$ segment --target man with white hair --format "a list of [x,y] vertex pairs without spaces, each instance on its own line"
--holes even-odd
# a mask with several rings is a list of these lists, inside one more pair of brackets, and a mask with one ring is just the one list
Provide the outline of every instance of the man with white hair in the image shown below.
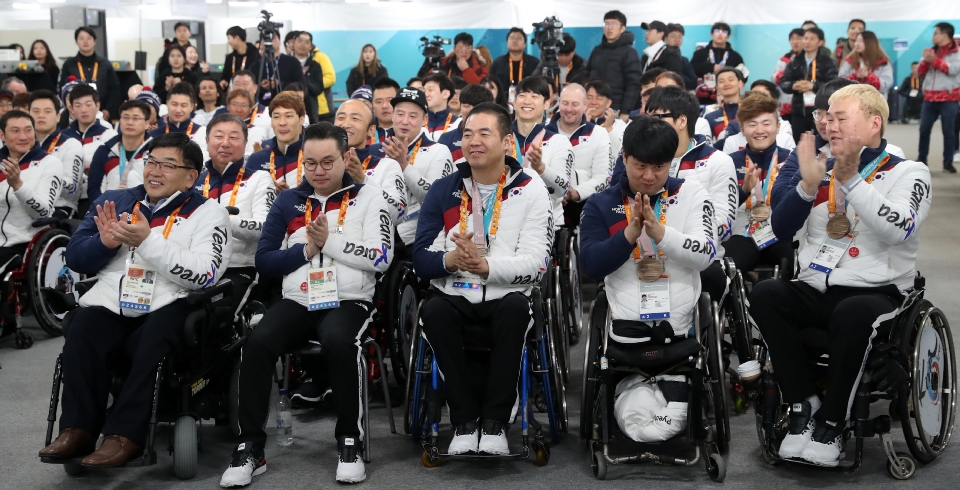
[[571,83],[560,92],[558,113],[552,118],[546,129],[560,134],[570,140],[574,157],[574,167],[571,173],[571,185],[565,198],[564,211],[567,224],[574,226],[579,223],[580,212],[586,199],[595,193],[606,189],[613,166],[610,157],[610,136],[604,127],[588,121],[585,115],[587,93],[581,84]]

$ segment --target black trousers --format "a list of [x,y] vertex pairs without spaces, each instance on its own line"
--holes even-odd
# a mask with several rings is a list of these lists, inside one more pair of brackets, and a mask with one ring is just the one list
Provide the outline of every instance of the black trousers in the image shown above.
[[586,200],[580,202],[568,201],[564,206],[564,224],[569,227],[575,228],[579,225],[582,211],[586,203]]
[[805,329],[827,330],[829,338],[826,348],[829,359],[826,396],[817,415],[820,422],[841,423],[847,419],[872,341],[880,328],[888,326],[903,299],[896,287],[892,285],[874,288],[829,287],[824,294],[800,281],[767,280],[756,284],[750,296],[750,313],[759,329],[768,348],[785,403],[798,403],[818,392],[811,366],[811,356],[821,354],[809,352],[801,338]]
[[779,241],[761,250],[757,248],[756,243],[752,238],[736,235],[731,237],[723,244],[725,255],[733,260],[737,269],[743,272],[753,271],[757,266],[766,265],[771,267],[784,265],[782,261],[786,260],[786,267],[781,269],[780,278],[786,280],[792,279],[794,271],[794,252],[791,242]]
[[715,260],[708,268],[700,272],[701,283],[702,291],[708,293],[712,301],[720,302],[727,288],[728,277],[721,266],[720,261]]
[[[500,299],[473,304],[463,297],[438,294],[426,302],[420,321],[423,331],[435,354],[444,382],[452,424],[460,424],[481,419],[507,423],[512,420],[518,405],[518,389],[522,352],[527,331],[533,326],[532,314],[528,298],[520,292],[513,292]],[[488,364],[488,371],[471,364],[465,351],[464,325],[489,329],[493,342]]]
[[290,299],[283,299],[269,309],[242,349],[239,377],[239,442],[252,442],[256,447],[264,448],[267,436],[264,427],[268,415],[273,376],[279,356],[304,346],[311,340],[319,340],[331,377],[338,417],[335,432],[336,437],[355,437],[363,440],[360,362],[363,362],[361,343],[373,314],[372,304],[360,301],[341,301],[340,307],[326,310],[310,311],[304,306]]
[[[153,312],[137,317],[120,316],[102,307],[84,307],[76,311],[67,330],[62,355],[63,389],[60,428],[80,428],[95,434],[118,435],[129,438],[141,446],[145,445],[158,363],[182,341],[185,316],[193,309],[185,300],[178,300]],[[109,418],[105,418],[111,378],[107,370],[107,357],[120,352],[128,352],[132,361],[130,372],[113,406],[113,411]]]
[[816,136],[816,126],[813,120],[812,113],[814,109],[809,107],[804,110],[797,111],[795,105],[791,117],[791,124],[795,141],[799,142],[801,135],[806,132],[813,131]]
[[[233,285],[232,292],[232,303],[235,320],[240,309],[244,306],[248,299],[256,299],[255,296],[263,296],[263,287],[260,288],[259,277],[255,267],[230,267],[222,275],[222,279],[230,279]],[[258,289],[261,290],[259,295],[255,293]]]

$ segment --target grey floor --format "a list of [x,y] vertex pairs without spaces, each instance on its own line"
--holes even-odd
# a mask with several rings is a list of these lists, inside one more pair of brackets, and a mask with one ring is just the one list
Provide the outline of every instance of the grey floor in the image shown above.
[[[202,429],[203,446],[198,477],[191,481],[178,481],[172,473],[172,459],[163,449],[157,465],[147,468],[92,471],[84,477],[68,477],[59,466],[41,464],[35,454],[42,447],[53,365],[64,340],[47,337],[39,328],[28,328],[38,341],[30,350],[15,350],[10,337],[0,341],[0,489],[61,488],[217,488],[221,473],[229,463],[233,444],[226,430],[206,424]],[[651,483],[663,488],[719,488],[706,477],[702,464],[687,468],[640,465],[612,467],[606,482],[597,482],[592,476],[588,454],[574,431],[553,447],[549,466],[538,468],[528,461],[473,462],[449,461],[431,470],[420,464],[420,449],[407,437],[389,434],[385,408],[373,408],[373,462],[368,466],[365,487],[384,488],[627,488]],[[956,488],[957,469],[960,464],[960,448],[951,448],[931,465],[919,468],[910,483],[897,482],[888,476],[878,440],[868,440],[864,466],[854,475],[836,475],[800,466],[770,467],[760,457],[752,413],[731,418],[733,436],[725,485],[730,488],[815,487],[875,488],[890,487]],[[954,293],[960,286],[960,262],[955,245],[960,239],[956,209],[960,208],[960,176],[943,174],[939,156],[933,158],[934,207],[922,230],[923,238],[917,265],[928,279],[928,297],[953,321],[960,323],[960,305]],[[254,480],[253,488],[329,488],[335,486],[336,445],[333,436],[334,417],[329,411],[296,412],[293,446],[281,449],[273,443],[272,435],[267,451],[268,471]],[[579,420],[580,381],[583,354],[582,345],[574,348],[573,383],[567,394],[572,424]],[[887,138],[905,149],[909,158],[916,158],[917,126],[889,126]],[[939,125],[934,131],[932,155],[940,155]],[[166,430],[159,433],[158,449],[166,447]],[[512,431],[512,445],[520,443],[516,431]],[[897,440],[897,450],[907,450],[902,440]],[[885,406],[875,405],[874,410],[885,410]],[[902,439],[899,429],[894,434]]]

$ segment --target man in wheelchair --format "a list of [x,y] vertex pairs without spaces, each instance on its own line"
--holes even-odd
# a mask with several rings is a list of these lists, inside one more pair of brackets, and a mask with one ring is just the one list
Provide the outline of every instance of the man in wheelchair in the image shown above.
[[252,477],[266,472],[264,449],[267,437],[264,427],[268,415],[272,381],[278,356],[319,339],[331,378],[337,416],[335,434],[340,455],[336,476],[338,482],[351,483],[363,481],[366,475],[361,449],[364,439],[362,422],[360,364],[363,360],[361,344],[374,311],[372,303],[375,287],[375,273],[386,271],[393,257],[394,231],[390,207],[379,188],[354,182],[344,168],[349,148],[347,131],[323,121],[305,129],[303,148],[303,180],[297,187],[281,192],[266,219],[256,253],[256,269],[267,278],[282,276],[283,298],[269,309],[242,349],[238,385],[239,423],[238,443],[229,466],[219,482],[223,488],[250,484]]
[[[40,452],[40,456],[69,458],[90,453],[101,431],[105,436],[99,448],[81,461],[86,466],[119,466],[139,455],[145,445],[158,364],[182,340],[184,319],[191,310],[184,298],[187,291],[213,286],[229,263],[231,235],[227,211],[191,188],[202,164],[202,151],[186,134],[163,134],[152,142],[143,177],[144,185],[105,193],[98,198],[67,246],[66,265],[76,272],[99,277],[99,281],[81,298],[66,335],[62,356],[64,383],[59,437]],[[109,417],[105,416],[110,384],[106,360],[109,355],[124,348],[131,354],[131,370]],[[150,272],[155,280],[152,284],[143,280]]]
[[696,180],[671,177],[671,163],[678,144],[677,131],[660,118],[639,117],[625,129],[622,151],[626,170],[611,187],[587,201],[581,221],[581,258],[585,273],[591,277],[604,279],[613,319],[609,339],[622,344],[636,344],[644,342],[664,343],[688,336],[701,292],[700,272],[712,263],[716,254],[716,240],[713,220],[714,208],[707,190]]
[[[421,207],[414,252],[414,267],[419,277],[430,280],[435,292],[422,309],[421,324],[426,338],[430,343],[443,376],[450,416],[455,432],[447,454],[481,453],[501,455],[509,454],[505,428],[513,419],[517,405],[520,358],[528,329],[533,325],[529,295],[544,273],[553,238],[553,203],[542,180],[525,172],[517,160],[504,154],[514,145],[509,116],[506,110],[494,103],[481,103],[474,107],[464,123],[462,146],[468,162],[459,164],[455,173],[435,181]],[[492,341],[489,370],[480,385],[485,387],[483,398],[479,400],[474,390],[475,373],[468,372],[465,356],[465,325],[489,330]]]
[[[17,255],[22,256],[32,238],[41,229],[30,226],[34,221],[52,216],[56,200],[59,196],[62,183],[62,166],[57,158],[43,151],[36,140],[33,118],[25,112],[12,109],[0,118],[0,136],[5,146],[0,149],[0,165],[2,169],[0,176],[0,190],[7,198],[0,202],[0,233],[4,239],[0,243],[0,272],[19,266],[19,260],[11,262]],[[0,315],[6,318],[12,316],[6,301],[8,284],[2,284]],[[10,329],[15,326],[15,321],[9,321],[4,324]]]
[[[920,242],[920,228],[931,206],[931,178],[927,166],[892,155],[883,137],[889,110],[881,94],[870,85],[857,84],[840,89],[830,97],[826,127],[833,159],[817,158],[813,134],[804,134],[797,150],[797,160],[784,163],[774,188],[773,217],[774,234],[783,242],[798,237],[801,244],[799,279],[792,281],[764,281],[757,284],[750,297],[750,312],[767,345],[784,402],[791,406],[789,433],[780,445],[779,456],[829,467],[837,467],[844,446],[843,432],[873,340],[882,324],[894,318],[904,298],[903,292],[913,287],[916,255]],[[820,398],[800,329],[819,329],[827,331],[829,363],[825,396]],[[871,365],[897,362],[889,358],[870,361]]]

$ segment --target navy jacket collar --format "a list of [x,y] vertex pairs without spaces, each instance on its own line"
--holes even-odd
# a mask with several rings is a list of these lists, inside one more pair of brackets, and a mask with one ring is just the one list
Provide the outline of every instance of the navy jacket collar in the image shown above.
[[[653,195],[651,197],[651,204],[654,204],[659,198],[663,190],[666,189],[669,194],[675,194],[685,180],[683,179],[670,176],[662,189]],[[625,171],[621,176],[618,185],[621,196],[631,198],[635,197],[635,193],[631,190],[628,177]]]
[[773,158],[774,152],[778,152],[778,145],[775,143],[761,152],[757,152],[753,150],[747,145],[744,150],[746,154],[755,165],[758,165],[765,170]]

